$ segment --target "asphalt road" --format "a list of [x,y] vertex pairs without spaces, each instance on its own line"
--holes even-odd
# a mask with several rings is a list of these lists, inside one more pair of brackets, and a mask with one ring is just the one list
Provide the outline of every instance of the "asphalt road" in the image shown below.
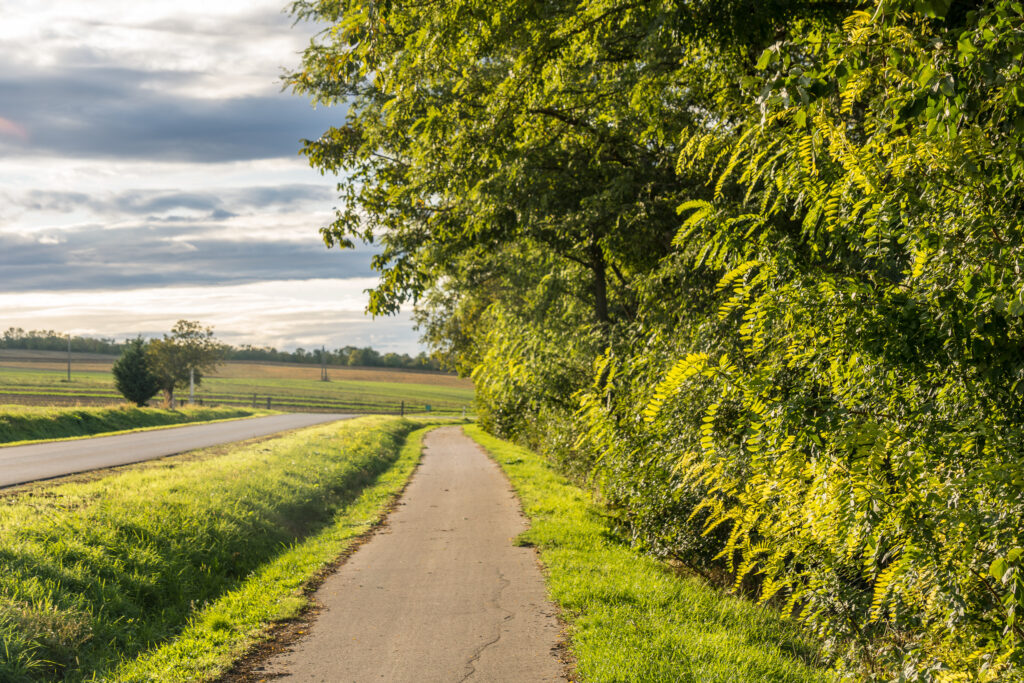
[[264,664],[255,675],[260,679],[307,683],[465,681],[524,683],[565,680],[555,650],[560,631],[554,606],[547,601],[543,579],[533,549],[513,546],[513,538],[527,527],[513,491],[495,463],[456,427],[444,427],[427,434],[423,460],[386,527],[373,537],[321,585],[314,598],[324,607],[303,638]]
[[191,425],[111,436],[99,436],[85,439],[0,448],[0,487],[8,486],[75,473],[144,461],[197,449],[353,417],[353,415],[293,413],[207,424]]

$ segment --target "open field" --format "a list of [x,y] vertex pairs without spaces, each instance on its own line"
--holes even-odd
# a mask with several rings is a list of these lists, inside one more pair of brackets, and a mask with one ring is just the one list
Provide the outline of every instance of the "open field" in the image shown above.
[[518,538],[520,543],[537,547],[545,568],[549,592],[569,626],[571,649],[576,658],[579,680],[599,682],[730,683],[739,681],[822,682],[832,680],[812,639],[804,635],[797,625],[772,610],[739,598],[726,596],[697,577],[679,574],[661,562],[640,554],[615,537],[604,512],[595,507],[588,493],[572,485],[537,454],[487,435],[475,425],[468,425],[464,431],[489,451],[511,480],[532,527]]
[[[398,413],[404,401],[406,412],[423,412],[429,404],[432,411],[456,413],[472,406],[474,390],[470,381],[447,374],[386,368],[328,367],[329,382],[320,382],[320,366],[277,363],[228,362],[221,365],[215,373],[205,377],[196,391],[196,398],[205,405],[244,405],[265,408],[279,409]],[[114,388],[110,368],[115,358],[93,354],[72,354],[72,382],[66,382],[66,355],[56,352],[0,350],[0,402],[105,404],[122,400]],[[179,399],[187,397],[187,391],[179,393]]]
[[383,508],[404,483],[418,458],[419,448],[407,437],[419,424],[396,418],[371,417],[303,430],[256,443],[208,449],[120,470],[98,479],[21,486],[4,495],[0,513],[0,554],[5,570],[0,579],[0,680],[13,682],[106,680],[127,681],[200,681],[227,664],[272,623],[295,615],[306,603],[300,587],[378,519]]

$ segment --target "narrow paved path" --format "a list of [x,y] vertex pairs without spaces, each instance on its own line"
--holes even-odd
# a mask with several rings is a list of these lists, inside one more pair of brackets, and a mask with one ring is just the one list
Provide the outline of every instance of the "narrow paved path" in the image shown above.
[[354,415],[294,413],[206,424],[190,425],[119,435],[0,448],[0,487],[91,470],[134,463],[207,447],[353,417]]
[[324,607],[307,635],[288,651],[271,659],[259,675],[275,681],[336,683],[386,681],[390,683],[479,681],[521,683],[562,680],[562,666],[553,652],[560,634],[554,607],[546,600],[543,579],[532,549],[512,546],[512,539],[527,527],[514,494],[498,468],[458,427],[444,427],[427,434],[423,460],[387,525],[322,584],[315,597]]

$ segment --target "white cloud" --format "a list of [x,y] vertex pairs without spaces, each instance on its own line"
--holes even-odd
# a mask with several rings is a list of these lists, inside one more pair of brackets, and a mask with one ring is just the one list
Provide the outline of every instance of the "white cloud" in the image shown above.
[[28,292],[16,294],[0,294],[1,326],[29,329],[53,329],[74,334],[124,339],[139,334],[154,336],[167,332],[176,320],[189,319],[212,325],[219,339],[237,345],[249,343],[283,348],[358,345],[371,345],[379,350],[412,353],[420,351],[408,315],[374,319],[363,314],[366,301],[364,290],[375,285],[375,278],[273,281],[214,287],[174,287],[82,292]]
[[301,26],[291,28],[291,20],[284,12],[281,0],[195,1],[170,2],[107,0],[49,0],[43,4],[33,0],[4,0],[0,5],[0,49],[10,65],[40,69],[118,64],[155,72],[178,72],[195,76],[171,87],[177,93],[207,99],[272,93],[280,87],[280,68],[298,65],[297,53],[306,46],[313,29]]

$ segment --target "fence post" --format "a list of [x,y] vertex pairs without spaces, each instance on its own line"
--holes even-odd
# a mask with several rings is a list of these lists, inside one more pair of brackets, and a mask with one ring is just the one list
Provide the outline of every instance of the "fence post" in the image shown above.
[[271,407],[271,397],[268,396],[266,400],[266,409],[270,409]]
[[400,416],[404,417],[404,400],[401,401],[400,410]]
[[252,407],[255,408],[257,407],[257,397],[256,393],[253,393],[252,403]]

